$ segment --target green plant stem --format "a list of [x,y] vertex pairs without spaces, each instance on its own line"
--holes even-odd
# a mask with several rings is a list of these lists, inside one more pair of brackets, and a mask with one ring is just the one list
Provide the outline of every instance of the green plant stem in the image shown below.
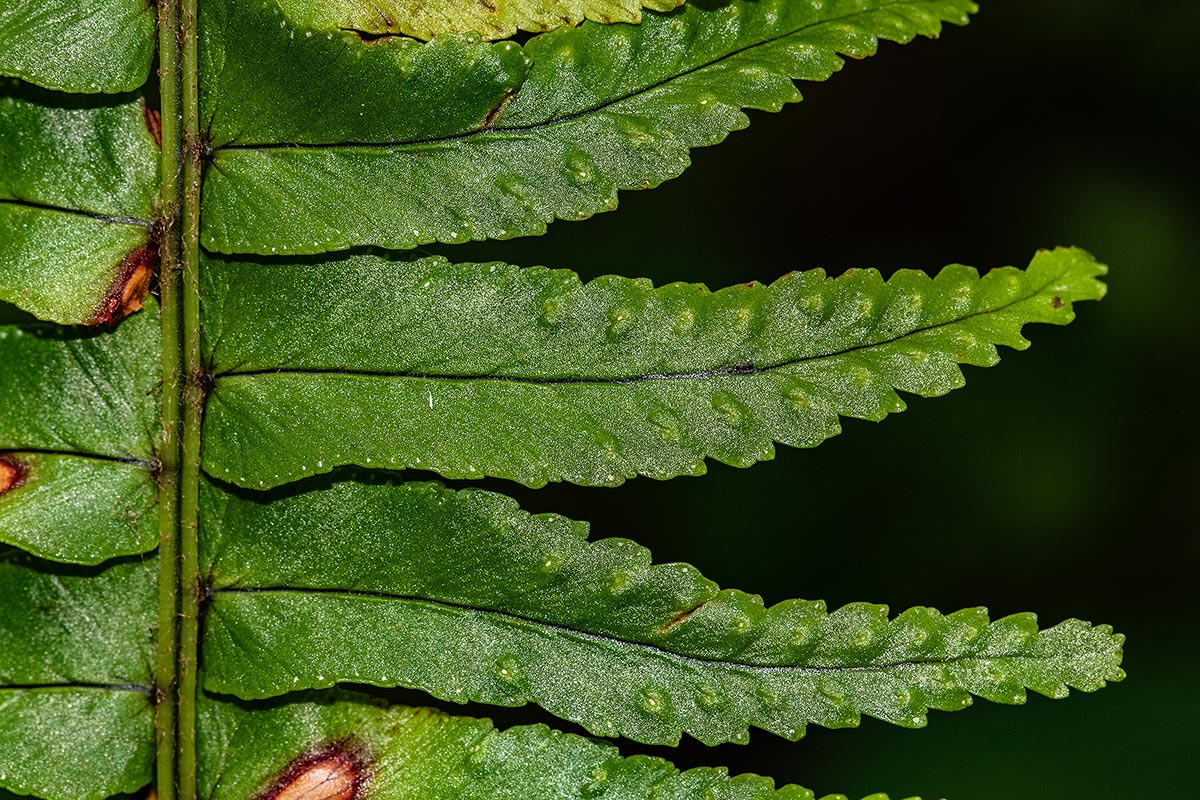
[[159,6],[162,115],[161,268],[160,286],[163,345],[163,443],[159,454],[160,564],[158,628],[155,673],[157,696],[157,793],[160,800],[192,800],[196,795],[195,713],[199,600],[198,541],[199,426],[203,407],[203,376],[199,353],[198,234],[200,164],[195,0],[168,0]]
[[181,800],[191,800],[196,797],[196,701],[198,673],[199,618],[202,589],[199,565],[198,526],[201,425],[205,399],[205,376],[200,352],[199,234],[201,163],[200,119],[198,91],[197,0],[183,0],[183,112],[185,128],[184,194],[182,244],[183,265],[182,284],[183,350],[185,376],[184,395],[183,458],[181,478],[180,557],[181,619],[179,660],[180,666],[180,705],[177,723],[181,744],[179,752],[179,793]]

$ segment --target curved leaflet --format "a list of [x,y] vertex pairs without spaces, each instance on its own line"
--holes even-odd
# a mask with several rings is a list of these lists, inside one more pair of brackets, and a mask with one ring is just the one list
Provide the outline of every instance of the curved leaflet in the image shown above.
[[[554,219],[581,219],[616,207],[618,190],[651,187],[680,174],[689,164],[689,149],[717,143],[749,122],[741,108],[778,109],[801,98],[791,80],[825,80],[843,64],[839,54],[861,57],[873,54],[880,38],[904,42],[918,35],[937,35],[944,21],[962,25],[976,6],[968,0],[838,0],[822,3],[734,0],[684,7],[669,15],[648,12],[640,25],[585,25],[538,35],[522,49],[509,42],[495,45],[448,35],[421,46],[407,39],[365,44],[354,36],[294,29],[252,4],[225,12],[209,11],[204,21],[203,55],[216,78],[202,99],[211,150],[203,197],[205,247],[223,253],[313,253],[370,244],[394,248],[538,234]],[[416,69],[416,60],[438,68]],[[437,114],[423,112],[434,101]],[[491,66],[490,82],[480,71]]]
[[120,562],[103,569],[80,569],[48,564],[10,553],[0,556],[0,682],[0,739],[7,744],[0,749],[0,788],[53,800],[100,800],[111,795],[136,791],[150,781],[154,752],[154,712],[150,673],[156,570],[154,560]]
[[93,565],[115,556],[147,552],[158,542],[154,448],[157,432],[156,391],[161,346],[156,304],[152,301],[149,309],[126,320],[113,332],[102,334],[33,323],[0,326],[0,541],[16,545],[43,558]]
[[703,285],[674,284],[655,289],[646,281],[606,276],[584,285],[570,271],[450,263],[438,258],[398,261],[367,255],[274,268],[210,259],[205,269],[206,362],[214,380],[204,423],[204,467],[213,476],[245,487],[268,488],[349,463],[367,467],[430,469],[450,478],[504,477],[537,487],[551,481],[612,486],[638,474],[661,478],[703,473],[706,457],[741,467],[773,456],[774,441],[806,448],[840,432],[839,415],[877,420],[905,408],[897,390],[934,397],[964,385],[959,363],[988,366],[998,363],[997,344],[1025,348],[1021,327],[1030,322],[1064,324],[1073,319],[1072,302],[1102,297],[1104,267],[1079,249],[1038,254],[1027,270],[996,269],[981,278],[971,267],[949,266],[936,277],[903,270],[885,282],[876,271],[858,270],[830,280],[819,270],[791,274],[768,286],[750,284],[711,293]]
[[1040,632],[1033,614],[1016,615],[992,622],[981,608],[947,615],[917,607],[889,620],[887,607],[856,603],[828,613],[822,602],[788,601],[766,608],[759,597],[717,587],[686,564],[651,565],[650,553],[626,539],[586,542],[587,526],[553,515],[531,516],[501,495],[472,490],[454,492],[437,484],[339,485],[269,502],[211,489],[205,495],[204,565],[210,597],[203,648],[207,689],[257,699],[344,682],[421,688],[444,700],[514,705],[533,702],[597,735],[622,736],[654,744],[675,743],[685,732],[708,744],[747,741],[749,725],[798,740],[809,724],[852,727],[863,713],[908,727],[924,726],[927,709],[955,710],[970,704],[970,693],[1005,703],[1023,703],[1027,687],[1053,697],[1066,697],[1068,684],[1089,692],[1120,678],[1121,635],[1074,619]]
[[159,149],[148,127],[146,102],[141,98],[84,98],[34,90],[11,82],[0,82],[0,298],[49,321],[75,325],[108,325],[143,306],[158,260],[155,223]]
[[155,48],[157,7],[155,3],[141,0],[6,0],[0,7],[0,75],[14,76],[51,89],[74,92],[95,92],[114,93],[138,89],[148,77]]

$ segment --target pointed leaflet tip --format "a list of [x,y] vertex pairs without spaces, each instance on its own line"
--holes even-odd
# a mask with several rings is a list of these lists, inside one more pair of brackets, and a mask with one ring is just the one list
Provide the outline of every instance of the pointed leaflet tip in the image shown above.
[[110,325],[141,309],[148,294],[153,277],[159,265],[160,254],[157,236],[152,238],[128,254],[121,264],[114,280],[88,324],[97,326]]
[[25,483],[28,475],[28,466],[22,462],[9,455],[0,455],[0,496],[20,487]]

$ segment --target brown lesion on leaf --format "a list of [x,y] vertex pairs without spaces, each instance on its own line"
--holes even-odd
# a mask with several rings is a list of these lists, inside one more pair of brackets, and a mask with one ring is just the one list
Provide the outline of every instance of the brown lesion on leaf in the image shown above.
[[291,762],[261,791],[255,795],[254,800],[361,800],[365,797],[371,778],[370,762],[361,748],[350,740],[326,744],[303,752]]
[[706,604],[702,602],[689,609],[682,611],[677,614],[669,621],[657,629],[658,633],[663,634],[667,634],[675,627],[685,621],[704,606]]
[[0,453],[0,497],[24,485],[29,476],[29,466],[12,455]]
[[119,321],[129,314],[141,310],[159,265],[160,255],[158,236],[153,234],[149,240],[127,255],[118,269],[117,274],[92,318],[87,322],[91,325],[110,325]]
[[162,147],[161,118],[160,111],[151,107],[143,102],[143,116],[146,128],[160,151]]
[[477,129],[481,131],[490,128],[496,119],[515,95],[515,91],[511,90],[506,92],[496,105],[489,111]]
[[1064,303],[1061,297],[1056,295],[1051,299],[1051,304],[1054,309],[1059,309],[1063,307]]
[[497,13],[497,6],[493,0],[478,0],[479,5],[481,5],[487,12],[492,13]]

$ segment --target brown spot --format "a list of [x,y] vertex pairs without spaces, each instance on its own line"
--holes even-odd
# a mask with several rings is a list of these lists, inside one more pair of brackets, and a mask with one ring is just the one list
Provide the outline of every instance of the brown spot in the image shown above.
[[367,760],[353,747],[344,742],[330,745],[304,753],[287,766],[268,788],[256,795],[255,800],[361,800],[366,791],[370,776]]
[[514,96],[514,92],[509,90],[501,99],[488,113],[478,128],[478,130],[484,130],[490,127],[495,120]]
[[123,261],[113,282],[93,317],[87,323],[91,325],[111,325],[143,307],[144,300],[149,292],[152,280],[159,264],[159,244],[156,237],[151,237],[148,241],[130,253]]
[[1060,296],[1054,296],[1051,301],[1052,308],[1059,309],[1064,305],[1064,303]]
[[7,454],[0,454],[0,495],[16,489],[24,484],[28,476],[28,465]]
[[489,12],[494,13],[497,11],[497,7],[492,0],[478,0],[479,4],[485,8]]
[[692,608],[679,613],[666,623],[657,629],[659,634],[666,634],[673,628],[687,619],[701,608],[703,607],[704,603],[700,603]]
[[161,113],[157,110],[147,105],[143,105],[143,114],[146,127],[155,142],[156,146],[161,150],[162,145],[161,122]]

